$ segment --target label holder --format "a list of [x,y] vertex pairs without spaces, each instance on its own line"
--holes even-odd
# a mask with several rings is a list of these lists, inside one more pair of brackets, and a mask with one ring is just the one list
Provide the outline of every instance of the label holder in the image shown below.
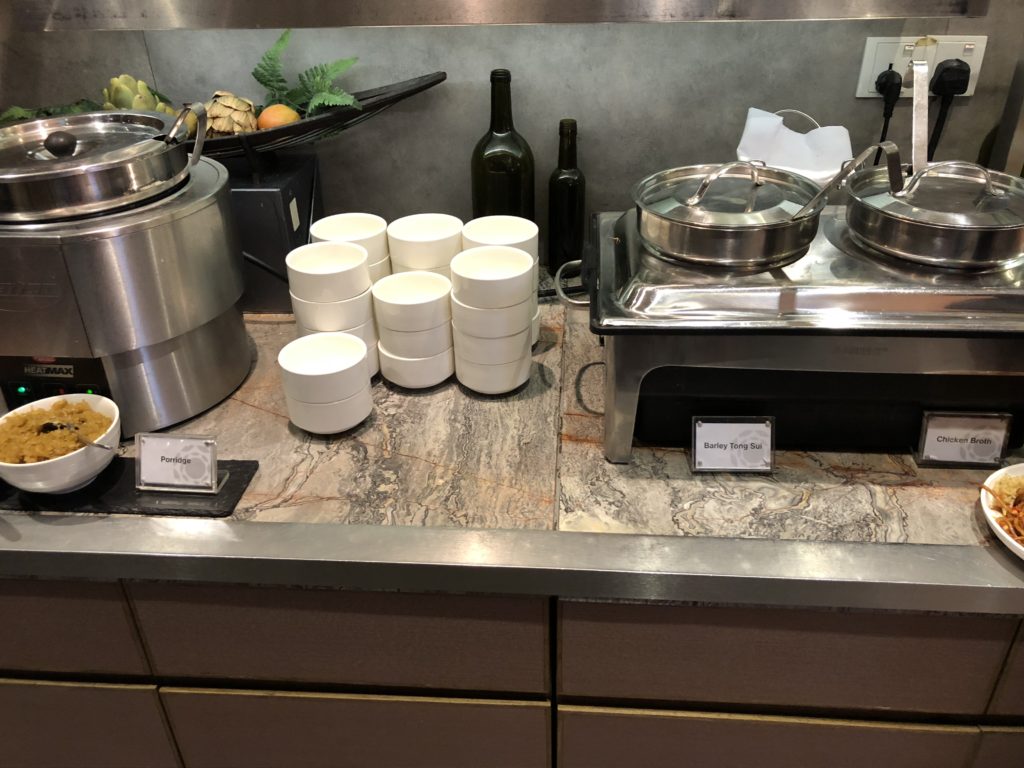
[[[773,474],[775,466],[775,416],[747,417],[721,416],[694,416],[692,420],[691,469],[693,473],[712,473],[716,472],[762,474]],[[764,463],[744,466],[739,460],[732,464],[717,462],[712,463],[710,457],[699,455],[705,451],[700,446],[700,434],[706,426],[723,425],[735,425],[735,436],[737,440],[744,439],[743,426],[756,427],[760,430],[767,430],[768,447]]]
[[156,433],[138,433],[135,438],[137,458],[136,463],[136,489],[144,491],[202,494],[218,494],[229,478],[228,470],[219,470],[217,462],[216,439],[211,436],[197,435],[171,435]]
[[[925,411],[922,416],[921,430],[918,446],[914,456],[915,463],[919,466],[928,467],[972,468],[982,467],[989,468],[1002,466],[1006,457],[1012,421],[1012,414],[997,412],[988,413],[941,411]],[[981,422],[990,422],[989,430],[995,426],[1001,427],[1002,438],[998,454],[994,459],[973,461],[968,459],[960,460],[944,459],[928,451],[929,434],[934,422],[942,419],[980,422],[977,428],[983,428]]]

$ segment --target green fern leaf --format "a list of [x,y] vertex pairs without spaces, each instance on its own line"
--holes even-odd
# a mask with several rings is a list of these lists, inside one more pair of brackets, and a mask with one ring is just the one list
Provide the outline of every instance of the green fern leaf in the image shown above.
[[0,114],[0,124],[36,118],[38,115],[38,110],[29,109],[18,106],[12,106]]
[[279,102],[290,90],[283,72],[281,57],[289,42],[291,30],[286,29],[271,48],[264,55],[251,73],[254,79],[267,90],[266,102],[271,103]]
[[345,92],[336,93],[336,92],[325,91],[314,95],[314,96],[309,102],[307,109],[307,114],[311,115],[322,109],[343,106],[352,106],[359,107],[357,100],[352,95]]
[[356,57],[313,66],[298,75],[299,87],[305,92],[307,99],[311,99],[316,95],[322,92],[332,92],[334,85],[334,81],[357,61]]

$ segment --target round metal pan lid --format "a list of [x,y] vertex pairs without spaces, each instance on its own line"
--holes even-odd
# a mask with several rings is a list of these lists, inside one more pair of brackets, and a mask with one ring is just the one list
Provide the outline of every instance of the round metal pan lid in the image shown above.
[[[111,111],[54,117],[15,124],[0,129],[0,220],[21,221],[73,216],[96,212],[156,196],[175,186],[187,173],[187,156],[176,144],[162,140],[174,124],[174,117],[158,113]],[[179,142],[187,139],[187,127],[183,125],[174,140]]]
[[888,177],[882,169],[863,172],[852,179],[849,192],[865,204],[890,216],[914,223],[956,228],[994,230],[1024,227],[1024,180],[987,169],[975,164],[957,161],[947,161],[931,165],[910,179],[902,192],[891,193]]
[[[633,189],[633,199],[642,209],[672,221],[703,227],[740,228],[763,227],[789,222],[820,190],[812,180],[790,172],[740,161],[723,165],[706,165],[688,166],[659,172],[639,182]],[[819,213],[825,204],[824,197],[813,213]]]

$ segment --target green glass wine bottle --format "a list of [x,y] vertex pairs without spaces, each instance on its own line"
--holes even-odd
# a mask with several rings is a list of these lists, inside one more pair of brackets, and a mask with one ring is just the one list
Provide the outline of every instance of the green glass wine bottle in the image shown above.
[[508,70],[496,69],[491,72],[491,109],[490,128],[474,147],[471,160],[472,204],[474,218],[500,214],[517,216],[533,220],[535,216],[534,199],[534,160],[528,142],[514,129],[511,104],[511,76]]
[[558,165],[549,178],[549,208],[547,250],[548,269],[553,274],[565,262],[581,259],[585,234],[585,179],[577,164],[577,125],[574,119],[562,119],[559,125],[559,150]]

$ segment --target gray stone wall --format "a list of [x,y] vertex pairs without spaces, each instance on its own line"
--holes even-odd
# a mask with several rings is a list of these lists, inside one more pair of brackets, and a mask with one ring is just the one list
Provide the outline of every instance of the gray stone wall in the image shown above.
[[[853,97],[866,36],[965,33],[990,36],[977,95],[956,101],[938,157],[976,160],[987,136],[1000,120],[1013,68],[1024,50],[1024,1],[993,0],[989,16],[979,19],[628,24],[312,29],[296,30],[284,61],[292,72],[321,61],[355,55],[360,59],[343,83],[352,91],[440,70],[448,72],[448,81],[318,146],[327,211],[368,210],[390,219],[420,211],[442,211],[470,217],[469,154],[487,127],[489,104],[488,70],[501,66],[512,70],[515,123],[533,147],[537,164],[538,214],[543,227],[546,214],[546,179],[556,160],[558,119],[573,116],[580,124],[580,161],[587,178],[590,210],[622,209],[630,205],[629,187],[649,172],[677,165],[733,159],[747,107],[802,109],[825,123],[849,127],[855,150],[878,138],[881,102]],[[262,101],[262,91],[248,73],[263,51],[275,40],[280,30],[211,30],[138,33],[42,33],[9,37],[0,44],[0,105],[51,103],[97,93],[109,77],[124,71],[152,80],[158,88],[179,101],[206,98],[219,87]],[[889,135],[901,144],[909,139],[910,100],[900,102]]]

